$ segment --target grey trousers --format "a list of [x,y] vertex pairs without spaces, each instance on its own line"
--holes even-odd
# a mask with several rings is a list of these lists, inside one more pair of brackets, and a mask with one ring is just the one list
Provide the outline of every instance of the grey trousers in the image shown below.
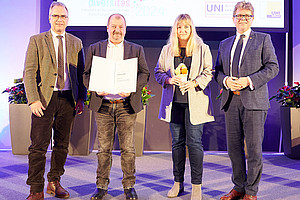
[[128,102],[114,104],[103,102],[99,110],[100,111],[96,113],[95,117],[97,125],[98,137],[98,151],[97,155],[98,159],[97,175],[97,179],[96,183],[98,188],[107,189],[110,181],[109,177],[112,163],[112,152],[115,136],[116,129],[117,130],[119,141],[121,157],[121,164],[123,175],[122,183],[124,188],[130,188],[134,186],[136,178],[134,174],[135,174],[135,158],[134,135],[134,131],[136,120],[137,114],[133,112],[133,110]]
[[[233,172],[232,177],[232,181],[234,184],[234,189],[240,192],[244,192],[250,195],[256,195],[258,191],[258,187],[261,177],[263,165],[262,158],[262,144],[264,136],[264,125],[266,118],[267,114],[267,110],[249,110],[244,107],[241,101],[240,96],[233,95],[232,99],[229,105],[228,110],[226,110],[225,115],[227,135],[227,148],[228,152],[231,162]],[[246,163],[244,147],[244,138],[246,142],[248,154],[247,165],[247,172],[246,169]]]

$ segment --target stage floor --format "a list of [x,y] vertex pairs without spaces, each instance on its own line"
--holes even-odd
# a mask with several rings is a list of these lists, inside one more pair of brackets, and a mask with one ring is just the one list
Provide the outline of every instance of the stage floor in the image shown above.
[[[264,168],[258,194],[258,199],[267,200],[300,200],[300,160],[292,160],[282,154],[263,153]],[[136,184],[135,188],[138,194],[139,200],[161,200],[168,199],[166,196],[173,183],[172,168],[172,160],[170,152],[145,152],[143,156],[136,159]],[[68,156],[65,167],[66,171],[62,178],[61,183],[70,193],[72,200],[89,199],[95,188],[95,180],[97,164],[96,152],[92,152],[89,156]],[[0,151],[0,199],[5,200],[26,199],[29,193],[29,188],[26,184],[28,165],[27,155],[13,155],[11,151]],[[232,189],[230,161],[226,152],[205,152],[204,161],[203,186],[202,185],[203,196],[203,200],[218,199],[224,194]],[[122,174],[120,166],[120,155],[118,151],[114,151],[113,156],[113,163],[111,171],[109,190],[104,200],[112,199],[117,200],[124,199],[123,189],[121,184]],[[185,193],[173,200],[189,200],[191,195],[190,170],[188,159],[186,164],[185,187]],[[46,173],[49,169],[51,152],[47,152]],[[45,193],[45,200],[58,199]]]

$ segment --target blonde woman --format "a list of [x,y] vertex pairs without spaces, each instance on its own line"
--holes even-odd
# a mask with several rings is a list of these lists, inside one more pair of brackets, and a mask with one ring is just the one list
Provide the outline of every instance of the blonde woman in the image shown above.
[[172,153],[173,165],[174,185],[168,193],[168,197],[172,198],[177,196],[184,191],[184,177],[186,154],[186,144],[188,149],[191,171],[192,194],[191,200],[201,200],[202,196],[201,187],[202,183],[203,163],[203,147],[202,143],[203,127],[203,123],[214,121],[210,107],[210,97],[208,85],[212,78],[212,57],[208,45],[204,44],[201,38],[197,35],[195,27],[191,18],[188,14],[180,14],[176,19],[171,31],[168,44],[163,47],[155,71],[155,77],[158,83],[162,85],[162,95],[159,113],[159,119],[168,122],[172,136]]

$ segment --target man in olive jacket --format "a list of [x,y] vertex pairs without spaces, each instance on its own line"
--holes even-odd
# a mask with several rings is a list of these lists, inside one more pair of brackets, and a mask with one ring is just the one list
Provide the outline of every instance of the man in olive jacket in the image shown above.
[[84,56],[81,39],[65,32],[68,21],[68,11],[63,3],[53,2],[50,7],[49,17],[49,21],[51,25],[51,30],[31,37],[27,50],[24,73],[24,80],[26,93],[29,105],[32,111],[31,144],[29,148],[29,166],[27,184],[30,185],[30,194],[27,199],[44,200],[44,175],[46,158],[45,156],[51,139],[53,127],[53,134],[54,144],[51,157],[51,167],[47,176],[48,180],[47,193],[52,194],[59,198],[68,198],[69,194],[60,184],[60,178],[64,171],[64,165],[67,157],[71,127],[74,119],[75,113],[81,114],[83,110],[83,104],[86,97],[86,89],[83,84]]

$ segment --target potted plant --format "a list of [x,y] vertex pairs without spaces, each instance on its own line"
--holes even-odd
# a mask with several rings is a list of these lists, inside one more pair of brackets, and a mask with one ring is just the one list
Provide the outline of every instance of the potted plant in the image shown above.
[[10,131],[11,139],[12,153],[16,155],[21,154],[21,155],[28,154],[28,148],[30,144],[30,140],[31,118],[31,113],[30,109],[27,104],[27,100],[25,91],[24,87],[23,78],[14,79],[14,86],[5,89],[2,93],[8,93],[9,111],[9,115]]
[[299,82],[295,82],[295,86],[291,87],[292,86],[284,86],[277,91],[277,94],[271,97],[270,100],[274,99],[282,105],[280,108],[281,125],[282,131],[282,137],[284,153],[288,157],[298,159],[300,158],[300,125],[299,121],[300,115],[300,87]]
[[69,155],[73,156],[78,155],[84,156],[85,155],[89,155],[92,151],[94,147],[95,137],[96,139],[97,129],[94,114],[88,107],[90,100],[91,96],[91,92],[87,90],[87,98],[85,102],[84,103],[84,109],[82,114],[76,116],[74,120],[69,147]]
[[[14,80],[15,85],[11,87],[5,89],[2,93],[8,93],[9,95],[8,99],[9,105],[9,111],[10,131],[11,137],[12,153],[16,155],[21,155],[28,154],[28,148],[31,143],[30,139],[31,121],[31,110],[27,104],[27,100],[24,86],[23,79],[19,78]],[[76,115],[71,135],[69,149],[69,155],[88,155],[92,151],[96,133],[95,123],[93,118],[92,113],[87,106],[89,103],[90,97],[90,93],[88,90],[88,97],[85,103],[85,109],[81,115]]]

